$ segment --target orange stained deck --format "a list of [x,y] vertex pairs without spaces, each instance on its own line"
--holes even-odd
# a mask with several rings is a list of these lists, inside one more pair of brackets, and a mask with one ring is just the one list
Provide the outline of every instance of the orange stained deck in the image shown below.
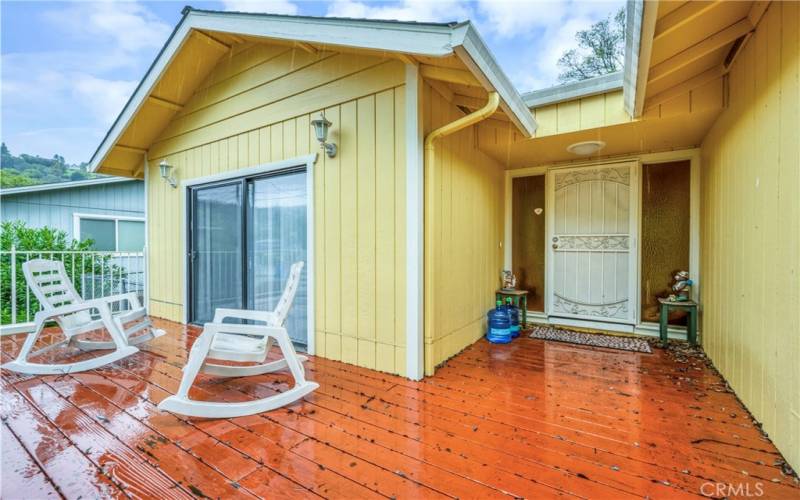
[[[620,499],[639,497],[682,498],[763,492],[762,498],[800,498],[797,480],[782,473],[777,450],[758,430],[741,404],[704,360],[658,349],[652,354],[629,353],[521,338],[509,345],[493,345],[481,340],[445,364],[434,376],[419,383],[314,356],[307,363],[308,378],[321,383],[318,391],[289,407],[256,416],[220,420],[188,419],[158,411],[155,405],[176,390],[188,350],[199,330],[158,320],[169,333],[144,350],[116,364],[87,373],[33,377],[2,373],[2,497],[7,499],[125,497],[175,498],[188,497],[233,498],[244,497],[419,498],[574,497]],[[236,401],[287,389],[288,375],[275,374],[251,378],[223,379],[202,376],[192,397]],[[2,337],[3,362],[16,352],[20,337]]]

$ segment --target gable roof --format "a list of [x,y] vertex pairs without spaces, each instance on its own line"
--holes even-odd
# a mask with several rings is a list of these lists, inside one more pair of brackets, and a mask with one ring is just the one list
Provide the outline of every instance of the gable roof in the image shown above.
[[[216,44],[220,49],[218,58],[191,59],[192,64],[179,69],[200,74],[209,72],[229,47],[206,32],[258,37],[263,38],[350,48],[379,50],[414,56],[441,57],[456,55],[485,89],[496,91],[500,96],[502,109],[525,137],[531,137],[536,129],[536,123],[527,105],[502,70],[470,21],[455,23],[428,23],[340,18],[329,18],[200,10],[186,7],[180,21],[91,158],[89,166],[93,172],[102,166],[105,172],[121,175],[137,174],[103,165],[113,150],[118,154],[143,157],[148,147],[134,147],[118,143],[128,126],[141,111],[148,100],[156,104],[147,111],[152,114],[176,112],[190,96],[193,89],[183,88],[184,95],[168,96],[154,95],[162,79],[171,76],[166,72],[176,61],[180,51],[192,50],[192,44],[200,43],[191,36],[197,33],[204,44]],[[152,132],[153,137],[139,137],[140,142],[149,144],[158,132]]]

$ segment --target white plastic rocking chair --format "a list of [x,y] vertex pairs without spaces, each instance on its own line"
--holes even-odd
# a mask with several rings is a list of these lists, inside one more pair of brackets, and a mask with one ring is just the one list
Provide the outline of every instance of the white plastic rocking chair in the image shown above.
[[[146,315],[146,309],[141,306],[135,292],[89,300],[84,300],[76,291],[66,272],[63,262],[43,259],[35,259],[22,264],[25,280],[44,309],[35,314],[34,330],[28,334],[19,353],[14,361],[4,364],[2,368],[25,374],[59,374],[86,371],[108,364],[138,352],[137,345],[165,334],[163,330],[155,329]],[[112,352],[89,359],[70,363],[49,364],[28,362],[28,358],[54,349],[67,344],[85,351],[114,349]],[[59,325],[66,339],[31,352],[46,323],[54,321]],[[112,340],[103,341],[78,339],[77,335],[105,328]],[[128,303],[128,308],[113,314],[112,304]]]
[[[204,324],[204,330],[192,346],[179,388],[176,394],[165,399],[158,405],[159,409],[194,417],[226,418],[256,414],[276,409],[299,399],[318,388],[319,384],[305,380],[305,373],[302,363],[308,358],[297,354],[284,325],[299,284],[303,264],[302,260],[293,264],[283,293],[274,311],[270,312],[246,310],[216,309],[213,322]],[[189,399],[188,393],[199,372],[225,377],[254,376],[277,371],[287,367],[295,380],[295,386],[282,393],[256,400],[244,402],[212,402]],[[278,344],[284,358],[269,362],[265,361],[275,340]],[[260,364],[245,366],[222,365],[210,363],[208,359],[242,362],[255,362]],[[262,322],[263,324],[239,324],[223,323],[227,318]]]

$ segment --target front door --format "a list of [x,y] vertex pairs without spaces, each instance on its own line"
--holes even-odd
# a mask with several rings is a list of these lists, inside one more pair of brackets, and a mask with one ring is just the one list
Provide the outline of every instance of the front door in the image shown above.
[[551,203],[548,245],[550,284],[548,316],[585,320],[634,324],[636,308],[636,220],[637,206],[636,177],[638,172],[636,163],[630,162],[586,167],[555,169],[550,172],[548,180]]

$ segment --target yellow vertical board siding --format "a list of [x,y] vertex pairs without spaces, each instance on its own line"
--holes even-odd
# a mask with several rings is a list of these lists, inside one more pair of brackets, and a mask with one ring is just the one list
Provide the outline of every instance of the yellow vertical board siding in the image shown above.
[[607,126],[630,122],[632,118],[624,111],[622,91],[618,90],[602,94],[575,99],[555,104],[539,107],[533,110],[538,126],[535,137],[542,137]]
[[[434,295],[432,310],[426,307],[425,316],[430,315],[431,328],[424,333],[425,373],[430,376],[437,366],[480,338],[485,332],[485,314],[494,302],[494,292],[497,287],[502,266],[503,195],[504,172],[502,166],[477,148],[476,127],[472,126],[436,142],[436,155],[432,185],[425,184],[426,191],[433,190],[433,239],[424,243],[434,252],[433,263],[425,262],[425,281],[434,287],[425,291]],[[425,85],[423,95],[423,103],[425,133],[463,116],[462,112]]]
[[375,225],[376,187],[375,137],[376,133],[375,95],[371,95],[357,100],[357,120],[360,125],[357,140],[357,189],[355,194],[358,208],[357,273],[357,288],[359,297],[357,311],[358,360],[360,365],[372,368],[375,360],[376,317],[375,313],[376,299],[376,267]]
[[[303,58],[303,64],[284,66],[285,74],[277,74],[269,64],[287,51],[245,50],[220,63],[187,106],[188,110],[202,110],[183,113],[179,124],[169,124],[150,152],[148,183],[150,312],[155,316],[182,322],[184,318],[185,275],[182,240],[185,229],[181,189],[172,189],[159,177],[158,164],[163,158],[173,164],[178,182],[320,152],[314,168],[315,266],[315,348],[318,355],[393,373],[405,372],[405,183],[404,66],[396,61],[369,56],[325,54],[321,61],[337,58],[342,63],[335,68]],[[331,160],[321,151],[309,123],[322,109],[333,124],[329,138],[339,146],[339,154]],[[210,94],[210,87],[235,89],[238,106],[243,104],[242,96],[251,92],[250,109],[240,115],[230,117],[224,110],[231,106],[223,93]],[[244,85],[257,88],[293,89],[290,96],[265,104],[254,90],[241,91]],[[168,138],[179,126],[183,132]],[[195,123],[190,118],[195,115],[203,119]],[[262,84],[254,78],[261,71]]]
[[714,125],[702,144],[702,225],[701,254],[703,275],[702,292],[703,305],[702,326],[703,344],[712,360],[794,468],[800,467],[800,301],[800,122],[800,3],[773,1],[752,38],[735,62],[729,77],[729,106]]

